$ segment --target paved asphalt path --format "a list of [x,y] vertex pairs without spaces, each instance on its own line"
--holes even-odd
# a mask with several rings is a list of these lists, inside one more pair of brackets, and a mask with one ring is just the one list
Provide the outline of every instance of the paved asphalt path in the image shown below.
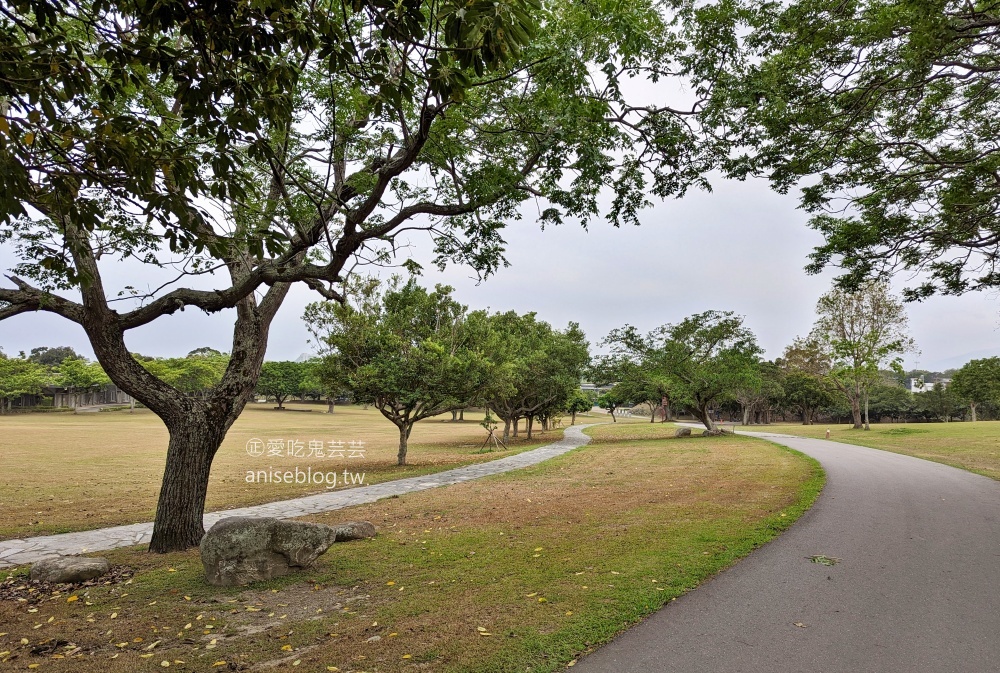
[[[574,673],[897,673],[1000,673],[1000,483],[981,476],[911,457],[830,441],[748,432],[818,458],[827,472],[827,485],[813,508],[784,534],[692,592],[677,600],[575,665]],[[841,560],[831,567],[811,562],[807,557],[821,554]]]

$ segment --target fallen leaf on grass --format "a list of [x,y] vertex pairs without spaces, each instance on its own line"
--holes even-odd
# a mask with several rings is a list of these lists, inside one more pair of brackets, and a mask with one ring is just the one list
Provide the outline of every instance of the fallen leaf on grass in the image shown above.
[[806,627],[808,626],[801,622],[796,622],[795,621],[794,626],[801,628],[808,628]]

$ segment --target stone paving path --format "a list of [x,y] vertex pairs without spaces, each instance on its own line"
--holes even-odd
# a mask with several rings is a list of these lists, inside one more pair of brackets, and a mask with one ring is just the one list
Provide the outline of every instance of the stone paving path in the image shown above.
[[[429,475],[414,477],[254,506],[208,513],[203,517],[206,530],[222,518],[233,516],[260,516],[290,518],[368,503],[384,498],[472,480],[533,465],[587,444],[590,438],[581,431],[589,425],[567,427],[560,441],[536,449],[500,459],[466,466]],[[154,525],[150,522],[72,533],[0,541],[0,568],[35,562],[40,559],[57,555],[70,555],[138,545],[148,541]]]

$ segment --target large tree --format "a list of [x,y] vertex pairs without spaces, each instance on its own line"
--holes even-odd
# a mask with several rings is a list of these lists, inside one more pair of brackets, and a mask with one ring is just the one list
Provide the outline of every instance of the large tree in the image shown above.
[[829,350],[819,338],[813,336],[804,338],[796,338],[785,350],[779,364],[784,374],[782,381],[785,405],[800,414],[803,425],[812,425],[819,410],[831,404],[831,396],[835,388],[829,376],[832,369],[832,364]]
[[589,359],[588,344],[582,331],[576,323],[570,323],[565,330],[554,329],[549,323],[538,320],[534,313],[520,315],[512,311],[487,316],[486,322],[490,356],[497,366],[481,398],[482,402],[504,422],[504,442],[510,438],[512,426],[516,434],[519,419],[525,419],[528,440],[532,437],[534,418],[547,417],[563,409],[579,386]]
[[307,371],[305,364],[293,361],[268,361],[263,363],[257,385],[257,392],[262,395],[275,398],[279,409],[283,409],[284,401],[289,397],[298,393],[302,390]]
[[977,421],[977,407],[981,404],[1000,404],[1000,357],[973,360],[967,363],[953,375],[949,390],[956,397],[969,405],[971,421]]
[[882,0],[759,2],[752,0],[722,0],[699,6],[703,49],[698,50],[699,70],[715,94],[707,109],[721,135],[745,151],[732,153],[731,174],[764,174],[783,192],[804,180],[801,203],[824,240],[811,257],[810,272],[837,265],[844,271],[845,287],[856,288],[866,279],[905,269],[918,282],[906,290],[906,298],[922,298],[937,291],[953,294],[1000,285],[1000,187],[997,148],[1000,90],[995,76],[1000,67],[1000,5],[960,0]]
[[[602,189],[615,193],[607,216],[614,224],[635,222],[650,193],[665,198],[702,182],[712,148],[700,145],[692,111],[627,101],[620,84],[631,77],[673,78],[684,44],[654,1],[577,3],[566,0],[348,0],[211,3],[194,13],[187,3],[17,0],[0,14],[0,240],[23,259],[0,289],[0,320],[38,310],[56,314],[83,326],[98,360],[114,382],[162,418],[170,435],[150,550],[162,553],[199,544],[210,467],[225,434],[254,393],[272,322],[292,284],[301,283],[334,300],[343,300],[341,285],[358,264],[390,262],[405,231],[428,231],[440,263],[461,262],[486,275],[504,263],[502,228],[520,217],[522,201],[537,199],[542,223],[595,218]],[[141,365],[125,345],[127,333],[186,309],[234,315],[231,355],[222,379],[202,396],[188,396]],[[113,286],[103,272],[127,258],[162,272],[162,281]]]
[[760,377],[759,360],[760,348],[752,331],[745,327],[741,317],[727,311],[707,311],[687,317],[679,323],[661,328],[665,341],[667,370],[674,381],[673,394],[678,401],[688,404],[698,419],[713,433],[716,429],[711,409],[722,396],[744,387],[751,386]]
[[356,400],[371,404],[399,429],[398,465],[406,465],[409,438],[415,422],[465,406],[489,384],[493,366],[485,354],[481,334],[470,322],[483,316],[468,317],[466,308],[451,297],[452,288],[439,285],[430,293],[411,279],[404,284],[394,277],[384,289],[376,280],[355,284],[347,302],[322,302],[308,305],[304,317],[332,370],[340,371]]
[[827,348],[831,362],[830,379],[847,398],[851,406],[854,429],[869,428],[868,409],[869,392],[872,386],[880,380],[880,369],[889,368],[899,369],[902,354],[915,350],[915,344],[907,332],[908,320],[902,302],[891,294],[887,285],[881,282],[867,282],[854,292],[834,288],[820,298],[816,310],[818,317],[813,330],[813,338]]

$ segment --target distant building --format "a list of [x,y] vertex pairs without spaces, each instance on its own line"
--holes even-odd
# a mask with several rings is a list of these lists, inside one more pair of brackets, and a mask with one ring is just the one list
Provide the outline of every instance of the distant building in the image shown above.
[[907,390],[913,393],[917,393],[925,391],[925,383],[922,376],[919,378],[911,378],[907,380],[906,386]]

